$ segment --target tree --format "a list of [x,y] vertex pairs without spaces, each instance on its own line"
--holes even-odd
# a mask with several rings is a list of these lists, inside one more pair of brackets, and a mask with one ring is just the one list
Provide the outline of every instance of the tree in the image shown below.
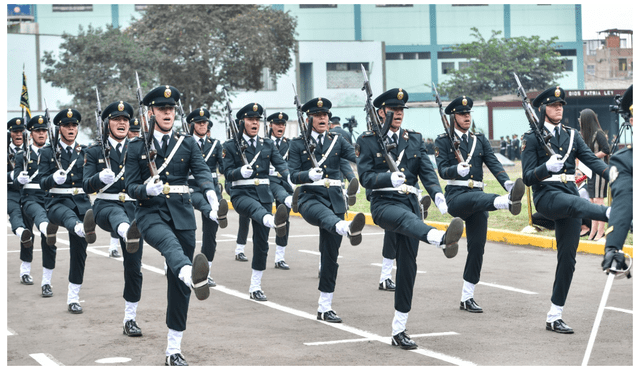
[[82,122],[94,129],[95,87],[100,88],[102,107],[118,98],[137,106],[135,95],[135,71],[139,72],[143,95],[160,83],[175,86],[182,94],[181,100],[185,110],[202,106],[210,107],[224,98],[220,86],[228,86],[234,89],[258,90],[263,87],[261,76],[265,68],[275,77],[286,73],[292,64],[291,53],[295,45],[296,20],[287,13],[265,6],[247,4],[243,5],[150,5],[140,19],[134,20],[127,29],[107,27],[104,31],[99,28],[88,27],[86,33],[81,27],[77,35],[64,34],[58,58],[51,53],[45,53],[43,78],[54,86],[65,88],[74,98],[69,104],[80,111],[83,116]]
[[499,37],[502,31],[492,31],[492,35],[487,41],[474,26],[471,34],[476,40],[469,43],[455,45],[451,47],[454,53],[470,59],[468,65],[452,72],[450,79],[440,85],[442,92],[450,97],[465,95],[478,99],[487,100],[494,96],[509,94],[515,94],[517,87],[513,74],[514,71],[519,77],[525,90],[543,90],[554,84],[555,79],[561,77],[564,69],[563,61],[554,47],[557,36],[545,41],[538,36],[505,38]]

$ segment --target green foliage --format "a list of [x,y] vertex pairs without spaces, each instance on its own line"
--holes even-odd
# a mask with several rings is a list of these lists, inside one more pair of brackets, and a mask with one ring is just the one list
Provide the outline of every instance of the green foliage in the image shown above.
[[547,40],[542,40],[539,36],[523,37],[514,37],[507,39],[500,37],[501,31],[492,31],[491,37],[486,41],[477,28],[473,27],[471,36],[477,39],[470,43],[458,44],[451,47],[452,51],[456,54],[469,58],[469,65],[451,73],[451,78],[440,85],[439,90],[450,97],[465,95],[482,100],[488,100],[495,96],[510,94],[515,94],[517,86],[512,73],[517,73],[526,91],[546,89],[562,76],[563,70],[563,59],[559,58],[559,53],[555,51],[554,46],[557,36]]

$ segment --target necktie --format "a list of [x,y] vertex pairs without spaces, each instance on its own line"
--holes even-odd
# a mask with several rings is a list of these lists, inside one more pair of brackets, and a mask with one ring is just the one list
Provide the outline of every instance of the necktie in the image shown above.
[[276,146],[278,150],[280,148],[280,144],[281,140],[279,137],[276,141]]
[[66,151],[68,156],[71,157],[72,151],[71,147],[69,146],[67,146]]
[[163,135],[162,139],[163,143],[163,149],[167,149],[169,143],[170,137],[169,135]]
[[466,143],[467,145],[467,135],[466,133],[462,135],[462,139],[465,145]]
[[392,138],[393,141],[396,145],[398,142],[398,137],[396,133],[393,133],[391,138]]
[[119,155],[121,154],[121,150],[122,144],[120,143],[118,143],[116,147],[117,153]]
[[255,140],[256,139],[252,138],[250,140],[250,146],[253,148],[255,148],[254,142]]
[[200,148],[202,149],[204,145],[204,140],[202,137],[200,140]]
[[322,134],[319,134],[317,140],[317,146],[315,152],[317,154],[321,155],[322,153]]

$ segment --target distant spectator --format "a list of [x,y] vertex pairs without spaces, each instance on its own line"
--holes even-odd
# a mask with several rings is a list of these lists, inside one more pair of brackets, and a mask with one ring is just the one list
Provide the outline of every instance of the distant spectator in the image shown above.
[[431,155],[435,155],[435,147],[434,142],[432,138],[427,138],[426,141],[426,145],[425,143],[427,154]]
[[511,138],[507,137],[506,142],[507,140],[507,158],[512,161],[513,161],[515,157],[513,152],[513,148]]
[[513,134],[513,138],[512,143],[515,159],[520,160],[521,158],[520,156],[521,152],[520,145],[520,141],[518,138],[517,134]]
[[500,139],[500,154],[504,156],[505,156],[507,148],[507,143],[504,139],[504,136],[501,136]]

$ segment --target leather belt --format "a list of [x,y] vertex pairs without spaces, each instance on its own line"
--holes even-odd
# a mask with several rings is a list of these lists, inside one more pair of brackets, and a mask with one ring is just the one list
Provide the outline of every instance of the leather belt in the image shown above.
[[543,182],[561,182],[565,183],[570,182],[575,182],[575,175],[559,174],[555,174],[550,177],[543,180]]
[[262,185],[266,184],[266,185],[270,184],[270,180],[265,178],[257,178],[253,179],[246,179],[242,180],[232,181],[232,187],[246,185],[256,185],[254,186]]
[[304,186],[323,186],[327,188],[331,187],[332,186],[337,186],[341,187],[342,185],[342,180],[332,179],[327,178],[325,179],[321,179],[312,183],[301,184]]
[[478,188],[483,189],[485,185],[483,182],[479,181],[474,181],[470,179],[468,180],[447,180],[447,184],[450,185],[459,186],[463,186],[471,188]]
[[[189,193],[189,187],[186,185],[181,185],[175,186],[165,185],[163,191],[164,194],[174,193],[177,194],[182,194]],[[168,188],[168,193],[167,190],[167,186]]]
[[24,189],[41,189],[40,185],[36,183],[28,183],[23,186]]
[[58,194],[70,194],[74,195],[81,194],[85,194],[84,190],[81,188],[77,188],[73,187],[75,188],[53,188],[49,189],[49,193]]
[[[219,175],[215,172],[211,172],[212,178],[216,179],[218,176]],[[195,177],[193,175],[189,175],[188,178],[190,180],[195,180]]]
[[394,191],[403,194],[414,194],[419,196],[422,192],[422,190],[418,188],[404,184],[398,187],[390,187],[374,189],[370,190],[373,192],[385,192]]
[[119,192],[121,193],[104,193],[98,194],[96,195],[96,199],[112,200],[117,200],[122,202],[129,201],[134,201],[136,200],[128,196],[129,195],[123,192]]

